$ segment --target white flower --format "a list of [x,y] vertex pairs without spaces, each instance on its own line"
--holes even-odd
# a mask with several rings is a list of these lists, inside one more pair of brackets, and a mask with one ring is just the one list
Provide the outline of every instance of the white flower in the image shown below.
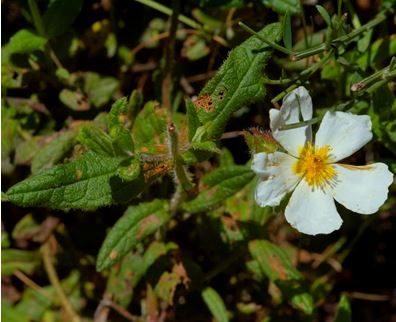
[[270,125],[273,136],[287,152],[259,153],[254,155],[252,169],[260,178],[256,190],[255,198],[259,206],[277,206],[288,192],[293,192],[285,210],[286,220],[295,228],[303,233],[313,235],[321,233],[326,234],[338,229],[343,221],[337,211],[334,200],[353,211],[362,214],[370,214],[375,213],[387,198],[388,188],[393,181],[393,175],[384,163],[375,163],[364,166],[353,166],[335,162],[339,161],[349,156],[361,148],[372,139],[370,116],[364,115],[360,116],[342,112],[326,112],[313,142],[312,131],[310,125],[287,130],[281,130],[284,125],[291,124],[312,119],[312,101],[305,87],[299,87],[284,98],[283,105],[280,110],[270,109]]

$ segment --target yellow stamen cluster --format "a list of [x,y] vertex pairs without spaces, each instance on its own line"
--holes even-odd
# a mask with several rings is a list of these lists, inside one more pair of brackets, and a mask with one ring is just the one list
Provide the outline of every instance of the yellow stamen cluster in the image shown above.
[[294,163],[293,168],[294,173],[300,176],[303,176],[305,180],[310,186],[315,187],[322,187],[328,183],[336,174],[335,168],[331,165],[330,154],[331,149],[330,146],[326,145],[320,148],[316,147],[309,142],[304,146],[300,148],[298,160]]

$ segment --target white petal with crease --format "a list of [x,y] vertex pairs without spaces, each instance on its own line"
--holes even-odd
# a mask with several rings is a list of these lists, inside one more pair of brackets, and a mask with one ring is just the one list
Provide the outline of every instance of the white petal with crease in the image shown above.
[[340,112],[326,112],[315,138],[315,145],[321,147],[328,144],[332,149],[331,151],[332,163],[343,159],[351,155],[357,151],[372,139],[371,124],[371,118],[367,115],[354,115],[350,113]]
[[312,107],[312,101],[310,96],[308,92],[304,87],[301,86],[289,93],[284,97],[282,106],[280,110],[274,109],[270,109],[270,127],[272,131],[278,130],[281,127],[286,124],[290,124],[299,122],[300,118],[300,113],[304,121],[312,119],[313,110]]
[[[263,207],[266,206],[278,206],[285,194],[294,188],[300,178],[293,173],[292,166],[296,159],[282,152],[276,152],[271,154],[263,153],[255,154],[251,169],[261,176],[261,179],[256,188],[255,198],[258,205]],[[265,171],[261,171],[261,165],[265,164]]]
[[302,120],[306,121],[312,119],[312,101],[308,92],[304,87],[300,86],[285,96],[283,100],[283,104],[280,110],[272,109],[270,111],[270,127],[273,132],[274,138],[292,155],[297,156],[299,147],[303,146],[307,140],[311,140],[312,136],[311,125],[289,130],[280,130],[284,125],[296,123]]
[[337,211],[334,200],[331,194],[325,192],[320,189],[312,189],[303,179],[295,189],[285,210],[285,216],[287,221],[300,232],[311,235],[322,234],[327,234],[339,229],[342,223],[342,220]]
[[332,192],[335,199],[345,207],[355,212],[362,214],[371,214],[377,211],[382,204],[386,201],[388,193],[388,188],[393,181],[393,175],[388,169],[387,165],[380,163],[376,163],[365,166],[356,166],[337,164],[333,165],[337,173],[336,182]]

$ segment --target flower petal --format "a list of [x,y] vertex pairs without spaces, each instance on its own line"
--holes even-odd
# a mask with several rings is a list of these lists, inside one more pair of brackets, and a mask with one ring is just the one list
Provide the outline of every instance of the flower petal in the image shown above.
[[298,123],[301,119],[305,121],[312,119],[312,101],[308,92],[304,87],[300,86],[285,96],[283,100],[283,104],[280,110],[272,109],[270,111],[270,127],[273,132],[274,138],[292,155],[297,156],[299,147],[303,146],[307,140],[311,140],[312,136],[311,126],[310,125],[288,130],[281,130],[284,125]]
[[293,173],[292,166],[296,159],[282,152],[269,153],[271,154],[263,153],[255,154],[251,169],[262,178],[261,179],[256,188],[255,198],[258,205],[263,207],[266,206],[278,206],[285,194],[294,188],[300,178]]
[[300,118],[300,112],[304,121],[312,119],[312,101],[310,96],[307,90],[302,86],[301,86],[289,93],[283,98],[283,102],[282,106],[280,110],[274,109],[270,109],[270,127],[272,131],[277,130],[286,124],[290,124],[299,122]]
[[355,166],[339,164],[333,164],[337,174],[336,183],[333,189],[333,195],[336,201],[340,203],[347,208],[355,212],[362,214],[371,214],[376,212],[382,204],[386,201],[388,193],[388,187],[393,183],[393,175],[388,169],[387,165],[380,163],[376,163],[365,166]]
[[322,234],[327,234],[339,229],[342,223],[342,219],[338,213],[332,195],[320,189],[313,189],[307,184],[305,180],[302,180],[295,189],[285,210],[285,216],[287,221],[300,232],[311,235]]
[[315,145],[320,147],[328,144],[332,149],[331,153],[332,163],[343,159],[351,155],[357,151],[372,139],[371,124],[371,118],[367,115],[354,115],[350,113],[340,112],[326,112],[315,138]]

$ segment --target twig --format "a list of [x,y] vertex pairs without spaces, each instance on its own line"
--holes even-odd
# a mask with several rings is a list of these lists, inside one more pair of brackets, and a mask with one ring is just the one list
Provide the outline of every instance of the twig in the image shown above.
[[80,318],[74,310],[71,305],[67,298],[65,293],[62,287],[58,276],[51,259],[50,244],[49,242],[46,242],[41,248],[44,266],[47,273],[48,277],[58,296],[62,306],[70,317],[72,322],[79,322]]
[[352,298],[357,299],[372,301],[390,301],[392,297],[387,295],[379,294],[373,294],[358,292],[348,292],[347,295],[348,296]]
[[33,289],[42,295],[49,299],[51,299],[51,298],[47,292],[40,286],[37,284],[21,271],[20,270],[16,270],[14,273],[15,276],[25,284],[29,287]]
[[240,136],[241,136],[245,133],[242,131],[234,131],[230,132],[226,132],[222,134],[220,138],[221,140],[224,139],[229,139],[234,138]]
[[109,299],[104,299],[101,301],[101,305],[106,306],[107,306],[113,309],[118,313],[127,319],[134,322],[139,320],[139,317],[135,316],[130,313],[125,309]]

